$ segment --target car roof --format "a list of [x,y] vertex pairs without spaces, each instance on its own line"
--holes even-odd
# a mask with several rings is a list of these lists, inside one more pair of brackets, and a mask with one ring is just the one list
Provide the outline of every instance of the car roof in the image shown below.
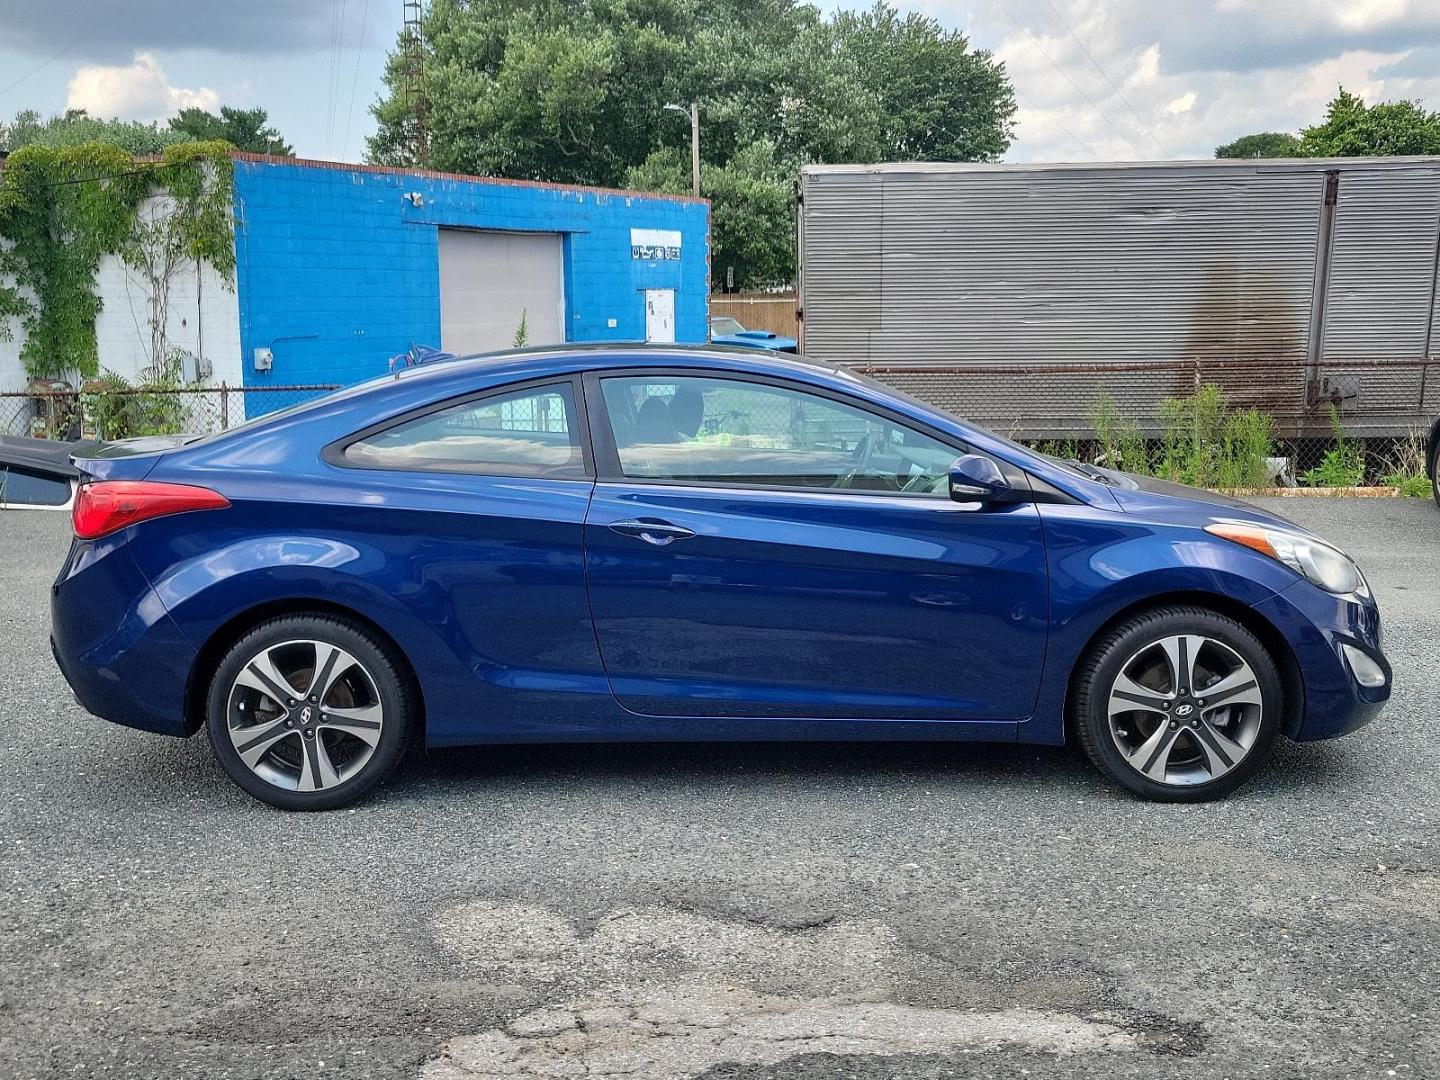
[[754,347],[738,346],[604,342],[538,346],[453,357],[402,369],[341,390],[331,397],[353,397],[383,390],[385,386],[400,383],[417,389],[422,384],[443,384],[502,374],[518,379],[624,366],[726,367],[782,377],[826,375],[843,380],[854,378],[848,370],[828,361],[792,354],[779,354]]
[[[614,366],[610,361],[643,357],[647,359],[671,357],[683,362],[697,359],[754,361],[756,350],[740,347],[728,348],[711,343],[697,344],[681,343],[665,344],[638,342],[590,342],[517,348],[466,355],[439,362],[435,366],[420,365],[405,372],[438,369],[442,364],[445,370],[454,370],[457,365],[479,365],[529,358],[595,356],[594,367]],[[777,365],[783,368],[819,369],[829,371],[842,371],[839,366],[831,362],[798,354],[787,354]]]
[[255,417],[240,425],[196,440],[192,446],[241,437],[317,416],[357,415],[371,409],[376,421],[449,397],[547,378],[565,378],[595,370],[627,368],[697,368],[793,379],[836,389],[856,389],[864,380],[851,370],[826,361],[752,347],[608,342],[538,346],[442,359],[402,368],[275,412]]

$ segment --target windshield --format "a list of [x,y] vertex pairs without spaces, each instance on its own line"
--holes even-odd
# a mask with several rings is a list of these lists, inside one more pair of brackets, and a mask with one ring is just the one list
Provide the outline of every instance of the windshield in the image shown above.
[[717,316],[711,318],[710,325],[712,337],[732,335],[745,332],[746,328],[735,319],[728,316]]

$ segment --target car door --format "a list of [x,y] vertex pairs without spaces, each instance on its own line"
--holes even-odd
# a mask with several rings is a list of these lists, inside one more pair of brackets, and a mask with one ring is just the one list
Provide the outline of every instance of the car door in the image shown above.
[[967,448],[851,398],[784,381],[682,370],[587,374],[585,388],[597,456],[598,479],[585,523],[588,591],[601,656],[615,696],[630,711],[654,716],[1021,720],[1034,709],[1046,641],[1048,589],[1039,515],[1032,502],[1020,500],[982,508],[948,498],[947,467]]

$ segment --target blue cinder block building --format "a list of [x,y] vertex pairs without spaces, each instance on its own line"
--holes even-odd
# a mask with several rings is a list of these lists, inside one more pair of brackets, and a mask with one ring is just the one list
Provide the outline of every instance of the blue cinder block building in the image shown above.
[[236,300],[244,386],[350,383],[386,372],[388,358],[420,342],[463,354],[511,346],[523,321],[528,345],[603,340],[702,342],[708,337],[709,202],[690,198],[242,154],[235,154]]

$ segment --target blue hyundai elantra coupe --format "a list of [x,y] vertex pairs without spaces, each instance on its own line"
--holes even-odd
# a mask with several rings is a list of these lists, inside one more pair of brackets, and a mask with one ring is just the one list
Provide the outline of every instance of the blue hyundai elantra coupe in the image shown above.
[[1112,780],[1145,799],[1197,802],[1229,793],[1263,765],[1279,735],[1307,741],[1346,734],[1371,719],[1392,690],[1375,601],[1358,566],[1332,544],[1235,499],[1041,455],[840,367],[750,350],[572,346],[452,360],[409,369],[213,436],[142,439],[110,444],[77,461],[84,478],[73,508],[75,540],[53,589],[53,653],[82,706],[104,719],[182,737],[204,727],[222,768],[248,793],[284,809],[341,807],[377,787],[416,738],[429,745],[642,740],[983,740],[1057,745],[1073,739]]

